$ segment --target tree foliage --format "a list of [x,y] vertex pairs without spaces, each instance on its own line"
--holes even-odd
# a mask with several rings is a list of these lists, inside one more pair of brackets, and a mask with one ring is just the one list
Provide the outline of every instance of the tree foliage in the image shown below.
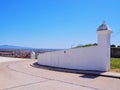
[[114,48],[117,46],[113,44],[110,46]]

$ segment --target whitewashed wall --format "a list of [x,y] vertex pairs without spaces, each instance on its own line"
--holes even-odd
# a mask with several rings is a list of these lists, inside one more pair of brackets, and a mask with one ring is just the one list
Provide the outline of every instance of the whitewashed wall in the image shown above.
[[93,70],[104,71],[108,71],[110,67],[110,35],[112,32],[109,27],[104,23],[106,22],[103,22],[103,24],[99,26],[98,30],[97,28],[98,40],[98,46],[94,46],[81,48],[71,49],[60,51],[44,53],[45,54],[39,54],[38,59],[38,64],[53,66],[67,68],[75,69],[88,70]]
[[87,47],[81,48],[71,49],[59,51],[51,52],[40,54],[39,53],[38,60],[38,64],[45,65],[60,67],[66,68],[77,69],[88,70],[92,70],[107,71],[108,69],[107,67],[109,66],[106,66],[108,62],[104,61],[103,57],[104,58],[106,57],[105,55],[101,55],[101,53],[99,51],[100,48],[97,46],[90,46],[92,47]]

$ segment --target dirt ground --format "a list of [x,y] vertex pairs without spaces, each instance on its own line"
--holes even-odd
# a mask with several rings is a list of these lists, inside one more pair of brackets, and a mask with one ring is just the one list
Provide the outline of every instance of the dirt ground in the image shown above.
[[115,72],[120,73],[120,69],[110,69],[111,72]]

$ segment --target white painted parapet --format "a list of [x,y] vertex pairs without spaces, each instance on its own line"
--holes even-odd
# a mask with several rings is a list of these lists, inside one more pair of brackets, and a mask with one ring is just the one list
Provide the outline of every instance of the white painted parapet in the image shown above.
[[91,70],[104,71],[108,71],[110,66],[110,37],[111,31],[108,26],[107,26],[104,21],[104,23],[103,24],[99,26],[97,30],[98,36],[98,44],[97,46],[93,46],[81,48],[72,49],[57,51],[53,52],[49,52],[41,54],[39,54],[38,59],[38,64],[52,66],[66,68],[74,69],[87,70]]

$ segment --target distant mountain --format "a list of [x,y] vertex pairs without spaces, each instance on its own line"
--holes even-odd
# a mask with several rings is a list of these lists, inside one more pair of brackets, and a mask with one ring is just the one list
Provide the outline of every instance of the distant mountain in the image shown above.
[[46,51],[44,52],[50,51],[54,51],[61,50],[63,49],[49,49],[37,48],[24,47],[20,46],[8,45],[0,45],[0,49],[19,49],[32,50],[37,50],[35,51],[39,50],[37,51],[41,50],[39,51]]
[[17,46],[9,45],[0,45],[0,49],[31,49],[33,48],[25,47]]

